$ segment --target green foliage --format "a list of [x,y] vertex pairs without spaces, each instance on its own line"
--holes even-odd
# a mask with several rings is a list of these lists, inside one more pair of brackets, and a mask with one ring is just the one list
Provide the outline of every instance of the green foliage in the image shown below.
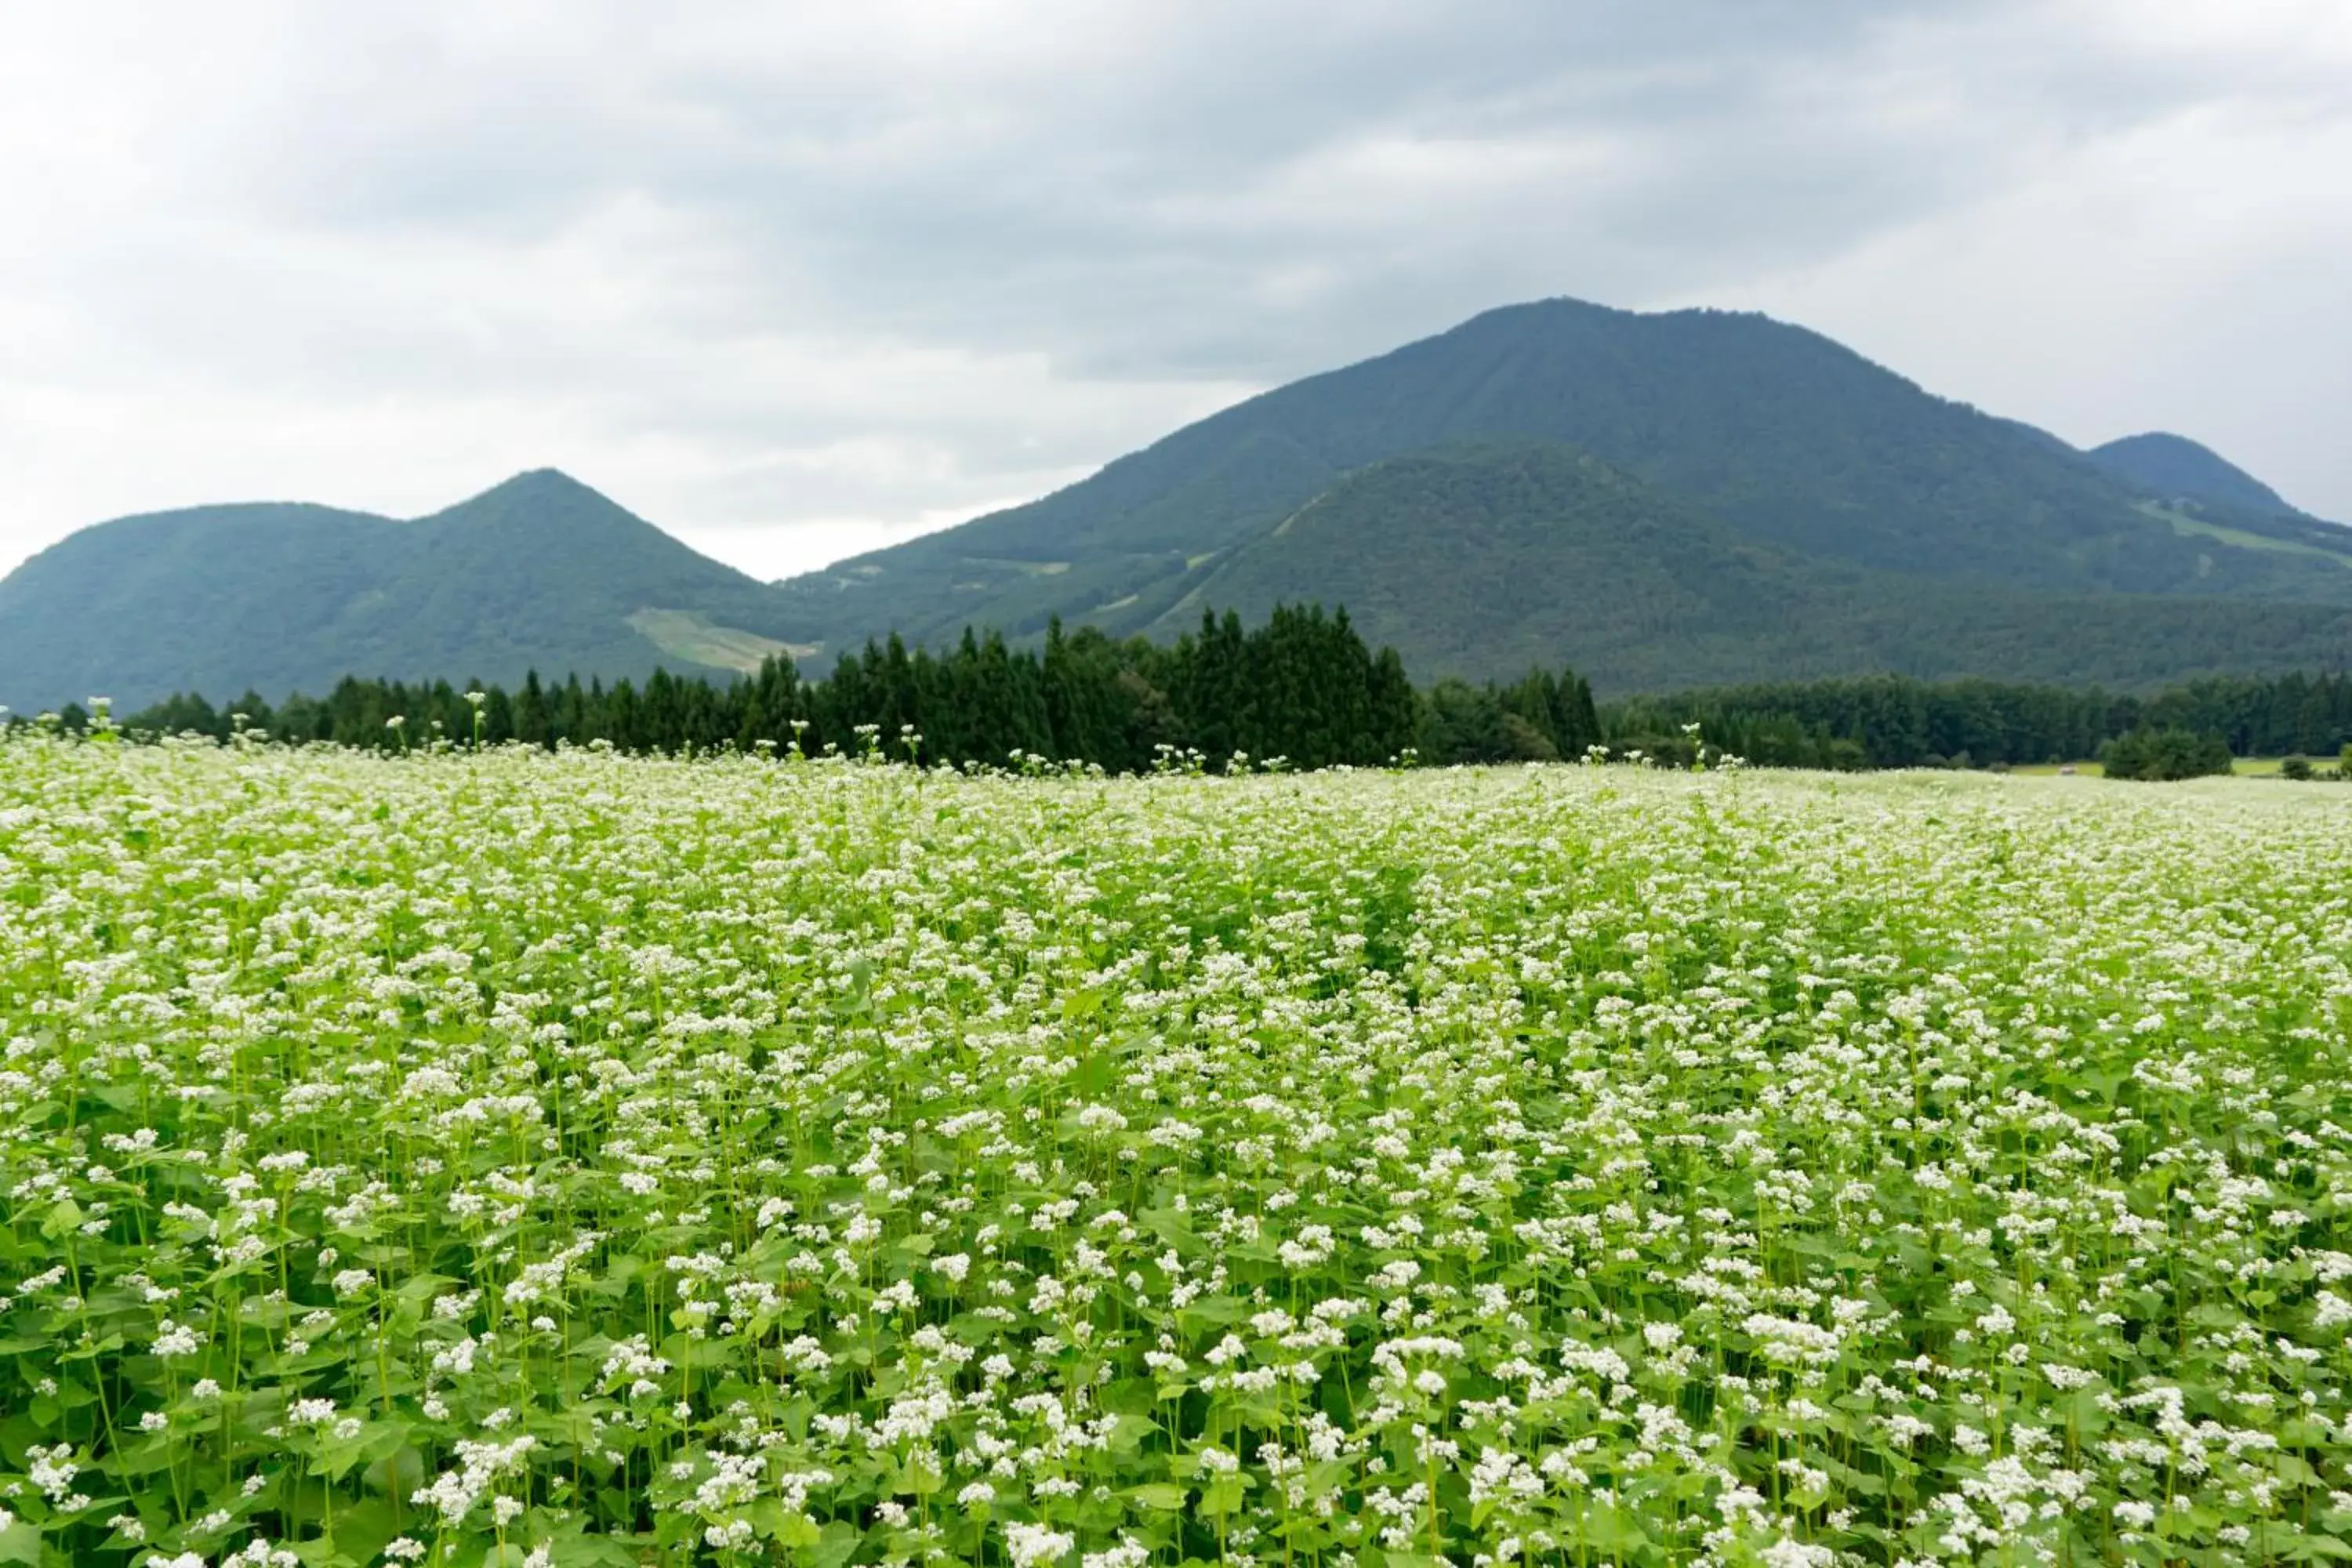
[[2098,753],[2105,776],[2112,779],[2165,781],[2229,773],[2233,764],[2227,742],[2218,734],[2179,728],[2142,725],[2107,743]]
[[1601,768],[1223,777],[973,776],[843,758],[625,759],[595,750],[114,745],[16,729],[0,748],[0,1562],[104,1567],[829,1567],[940,1561],[1013,1568],[1211,1564],[2257,1563],[2327,1560],[2352,1529],[2352,1058],[2344,1026],[2343,815],[2284,789],[2182,796],[1958,778],[1832,779]]
[[1571,671],[1557,676],[1537,669],[1507,688],[1489,683],[1482,689],[1451,679],[1438,681],[1424,699],[1417,753],[1422,762],[1437,764],[1576,760],[1599,741],[1601,732],[1589,686]]
[[[1235,754],[1299,768],[1388,763],[1415,743],[1420,702],[1392,650],[1370,651],[1342,612],[1278,605],[1262,625],[1246,630],[1237,616],[1204,618],[1199,632],[1165,647],[1137,637],[1117,644],[1091,626],[1066,635],[1056,622],[1041,650],[1010,650],[1001,636],[967,634],[952,651],[936,656],[894,637],[806,682],[789,658],[771,656],[752,676],[723,685],[657,669],[644,682],[570,679],[551,690],[530,670],[516,696],[494,685],[341,680],[323,700],[295,694],[274,709],[251,692],[225,713],[196,694],[177,694],[126,721],[126,729],[150,734],[254,735],[398,751],[415,743],[605,744],[627,752],[790,749],[994,765],[1020,757],[1139,773],[1173,763],[1224,765]],[[1590,720],[1590,694],[1572,678],[1537,677],[1517,701],[1558,704]]]
[[[1369,654],[1346,615],[1284,608],[1254,633],[1231,613],[1166,648],[1139,638],[1116,644],[1090,626],[1055,634],[1044,653],[1009,650],[1002,637],[967,636],[949,656],[881,644],[818,681],[804,681],[788,659],[771,659],[755,677],[719,688],[697,679],[544,687],[533,671],[515,697],[491,685],[478,713],[482,740],[543,745],[603,742],[632,751],[772,747],[863,752],[867,733],[893,752],[909,725],[926,759],[999,764],[1014,752],[1140,773],[1185,758],[1221,763],[1237,752],[1300,767],[1390,762],[1410,747],[1429,763],[1576,760],[1596,742],[1679,766],[1698,759],[1688,731],[1703,731],[1707,752],[1761,766],[1834,770],[2033,764],[2092,757],[2107,742],[2145,725],[2221,736],[2234,755],[2331,754],[2352,743],[2352,674],[2205,679],[2148,696],[1973,680],[1937,683],[1892,677],[1703,689],[1616,700],[1596,710],[1589,684],[1574,671],[1533,671],[1507,686],[1445,680],[1416,696],[1392,650]],[[275,709],[253,692],[220,710],[199,696],[178,695],[124,721],[132,734],[251,734],[397,750],[414,739],[463,742],[478,722],[466,689],[344,679],[323,702],[297,695]]]
[[2108,742],[2145,725],[2218,735],[2236,756],[2333,752],[2352,742],[2352,674],[2202,679],[2143,699],[2111,692],[1973,680],[1935,683],[1889,677],[1806,683],[1782,682],[1626,699],[1601,710],[1604,739],[1620,750],[1675,733],[1685,723],[1700,723],[1712,742],[1758,765],[1800,767],[1916,767],[1965,756],[1975,765],[2029,764],[2091,758]]

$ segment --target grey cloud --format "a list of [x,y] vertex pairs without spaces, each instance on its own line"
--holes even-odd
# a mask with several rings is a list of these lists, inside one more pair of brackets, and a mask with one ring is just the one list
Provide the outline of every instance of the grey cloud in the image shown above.
[[[2085,209],[2175,200],[2138,165],[2104,153],[2223,112],[2303,116],[2312,144],[2348,121],[2346,29],[2316,11],[2302,28],[2213,0],[2149,10],[2117,0],[1707,0],[1687,5],[1369,0],[1344,5],[1206,0],[906,0],[654,9],[602,0],[537,8],[425,4],[328,13],[271,0],[228,0],[133,32],[52,16],[34,38],[48,69],[11,78],[66,141],[37,163],[38,124],[0,107],[0,198],[26,197],[0,252],[0,462],[21,475],[17,549],[134,491],[123,476],[87,477],[9,430],[97,418],[155,455],[136,493],[224,482],[302,450],[357,503],[499,477],[480,468],[563,460],[706,539],[809,523],[809,541],[887,532],[1053,484],[1250,388],[1383,349],[1501,301],[1565,291],[1631,305],[1717,300],[1798,312],[1936,385],[1938,365],[2011,395],[2002,411],[2044,419],[2161,401],[2031,352],[2056,308],[2006,282],[2040,275],[2019,194],[2073,177]],[[2041,367],[2041,384],[2005,383],[1969,356],[2010,330],[1959,310],[1912,323],[1884,255],[1948,290],[1937,251],[1971,253],[1980,295],[2018,314],[2015,360]],[[2217,284],[2177,234],[2150,241],[2147,331]],[[2273,199],[2285,256],[2345,213],[2338,188]],[[2352,486],[2296,436],[2275,448],[2322,505],[2352,514]],[[252,428],[249,462],[153,426],[182,405],[208,433]],[[2307,343],[2269,349],[2276,384],[2314,385]],[[363,457],[388,430],[429,449]],[[2014,239],[2008,254],[1966,243],[1995,231]]]

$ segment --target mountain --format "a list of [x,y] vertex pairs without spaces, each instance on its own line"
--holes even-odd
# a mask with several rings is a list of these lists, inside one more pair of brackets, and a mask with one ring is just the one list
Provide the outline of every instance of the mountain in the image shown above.
[[[2048,434],[1939,398],[1818,334],[1760,316],[1696,310],[1644,315],[1567,300],[1501,309],[1374,360],[1283,386],[1189,426],[1051,497],[788,581],[799,639],[835,652],[894,626],[917,640],[941,640],[969,623],[1034,634],[1054,615],[1118,632],[1170,630],[1174,606],[1193,602],[1222,564],[1356,470],[1454,441],[1511,439],[1567,443],[1719,523],[1731,537],[1846,567],[2029,592],[2250,597],[2352,604],[2352,571],[2313,572],[2302,552],[2329,543],[2271,538],[2174,513]],[[1506,616],[1432,631],[1434,641],[1460,647],[1461,674],[1508,673],[1517,639]]]
[[2256,513],[2302,515],[2273,489],[2200,443],[2170,433],[2153,432],[2117,439],[2089,450],[2085,455],[2095,466],[2158,500],[2203,502]]
[[2257,482],[2180,437],[2142,437],[2085,455],[2044,431],[1943,399],[1819,334],[1758,315],[1693,310],[1647,315],[1558,300],[1497,310],[1382,356],[1275,389],[1182,429],[1052,496],[773,585],[702,557],[592,490],[550,470],[523,475],[448,511],[410,521],[298,505],[218,507],[120,520],[81,531],[0,579],[0,700],[22,711],[104,693],[128,710],[179,689],[213,698],[323,689],[342,674],[517,680],[525,669],[603,676],[745,670],[780,650],[820,669],[888,632],[936,647],[972,626],[1037,640],[1052,620],[1172,639],[1211,607],[1260,616],[1281,600],[1345,605],[1371,641],[1397,647],[1414,679],[1504,677],[1573,662],[1602,693],[1878,671],[2153,686],[2201,674],[2343,667],[2352,656],[2352,531],[2294,512]]
[[0,699],[20,713],[103,694],[125,712],[174,690],[196,689],[221,700],[255,689],[273,698],[298,688],[319,693],[344,673],[517,681],[526,670],[640,677],[656,666],[710,672],[751,667],[782,642],[788,620],[777,590],[704,557],[577,481],[548,469],[520,476],[467,502],[414,522],[292,503],[217,506],[127,518],[85,529],[31,559],[0,583]]
[[1317,598],[1343,605],[1368,642],[1392,645],[1418,674],[1508,672],[1568,663],[1606,692],[1734,683],[1766,669],[1790,679],[1878,669],[1931,679],[1997,671],[2014,679],[2137,686],[2159,662],[2168,679],[2247,667],[2305,668],[2338,664],[2352,641],[2352,608],[2314,603],[2251,607],[2227,599],[2032,591],[1979,580],[1940,580],[1832,563],[1753,540],[1587,454],[1557,443],[1504,441],[1442,446],[1356,469],[1223,561],[1160,624],[1172,630],[1210,605],[1255,621],[1278,604]]

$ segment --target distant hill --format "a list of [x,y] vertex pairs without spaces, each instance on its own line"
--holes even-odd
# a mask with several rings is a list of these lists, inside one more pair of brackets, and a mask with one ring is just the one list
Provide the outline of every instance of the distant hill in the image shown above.
[[[947,637],[969,621],[1033,634],[1054,614],[1118,633],[1156,627],[1174,605],[1193,599],[1223,561],[1357,469],[1451,441],[1508,438],[1568,442],[1713,519],[1736,537],[1846,566],[2036,591],[2352,601],[2352,574],[2313,574],[2290,551],[2218,534],[2148,508],[2146,494],[2043,432],[1938,398],[1818,334],[1759,316],[1701,310],[1641,315],[1567,300],[1501,309],[1381,357],[1281,387],[1187,427],[1048,498],[789,581],[800,639],[836,651],[891,626],[922,640]],[[1501,618],[1488,628],[1496,645],[1520,641]]]
[[527,669],[643,676],[657,665],[710,672],[755,666],[761,652],[782,647],[787,620],[777,590],[704,557],[586,487],[551,470],[522,475],[462,504],[413,522],[292,503],[219,506],[128,518],[82,530],[0,579],[0,700],[21,713],[101,694],[126,711],[175,690],[198,689],[220,700],[254,689],[274,699],[295,688],[319,692],[343,673],[517,681]]
[[2117,439],[2089,450],[2085,455],[2096,467],[2158,500],[2204,502],[2259,513],[2300,515],[2296,510],[2266,485],[2198,442],[2170,433],[2154,432]]
[[1347,476],[1228,557],[1151,629],[1173,633],[1210,605],[1257,618],[1280,603],[1318,597],[1343,604],[1368,641],[1394,646],[1418,676],[1485,675],[1569,663],[1603,690],[1624,691],[1731,682],[1766,669],[1790,679],[1873,669],[1936,678],[1998,671],[2010,679],[2127,686],[2145,684],[2154,662],[2178,679],[2243,667],[2292,668],[2338,665],[2352,644],[2352,608],[2309,603],[2252,607],[2231,600],[2027,591],[2001,584],[1872,571],[1759,542],[1566,445],[1518,441],[1441,447],[1372,465]]

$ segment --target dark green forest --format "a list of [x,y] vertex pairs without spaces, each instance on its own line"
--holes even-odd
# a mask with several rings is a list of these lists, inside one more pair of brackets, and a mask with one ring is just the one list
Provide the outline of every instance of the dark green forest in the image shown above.
[[1604,705],[1598,713],[1605,739],[1620,748],[1640,746],[1671,759],[1688,755],[1683,727],[1696,722],[1706,742],[1758,765],[1826,768],[2018,765],[2093,758],[2109,742],[2144,730],[2168,730],[2216,739],[2231,755],[2336,755],[2352,738],[2352,674],[2207,678],[2142,698],[2100,690],[1978,680],[1927,682],[1895,677],[1752,685],[1627,700]]
[[[814,680],[779,656],[752,676],[723,683],[657,671],[645,682],[527,679],[518,687],[344,678],[324,695],[268,700],[252,691],[224,706],[184,693],[118,721],[131,734],[202,734],[224,740],[241,730],[279,740],[398,750],[445,744],[609,745],[630,752],[792,750],[917,756],[920,761],[1004,766],[1078,762],[1119,773],[1174,765],[1225,769],[1236,752],[1297,768],[1580,759],[1595,744],[1674,764],[1729,753],[1757,766],[1813,768],[1993,767],[2086,759],[2137,731],[2179,731],[2238,755],[2336,755],[2352,739],[2352,673],[2203,679],[2149,696],[1990,680],[1926,681],[1897,676],[1726,687],[1595,704],[1589,683],[1574,670],[1536,670],[1511,683],[1444,680],[1416,689],[1392,649],[1370,647],[1344,612],[1284,605],[1254,628],[1234,613],[1210,614],[1171,646],[1053,625],[1041,649],[1012,648],[1001,636],[969,633],[943,656],[889,638]],[[79,730],[90,716],[71,706],[58,721]]]
[[[1283,606],[1254,629],[1234,616],[1205,616],[1196,631],[1167,646],[1053,625],[1041,649],[1012,649],[1001,636],[969,633],[943,656],[889,638],[812,681],[787,657],[772,657],[754,676],[722,684],[658,670],[643,682],[525,679],[519,688],[345,679],[321,698],[296,695],[274,704],[250,692],[223,710],[196,695],[179,695],[123,721],[128,731],[227,736],[241,727],[278,738],[403,750],[441,742],[585,745],[601,742],[629,752],[771,748],[1018,767],[1028,762],[1081,761],[1118,773],[1192,762],[1223,768],[1235,752],[1298,768],[1391,763],[1416,745],[1422,702],[1392,650],[1370,651],[1342,613]],[[1595,734],[1590,692],[1574,689],[1578,730],[1559,743],[1576,746]],[[1538,692],[1558,691],[1560,680],[1536,679]],[[1539,729],[1550,710],[1529,708]]]

